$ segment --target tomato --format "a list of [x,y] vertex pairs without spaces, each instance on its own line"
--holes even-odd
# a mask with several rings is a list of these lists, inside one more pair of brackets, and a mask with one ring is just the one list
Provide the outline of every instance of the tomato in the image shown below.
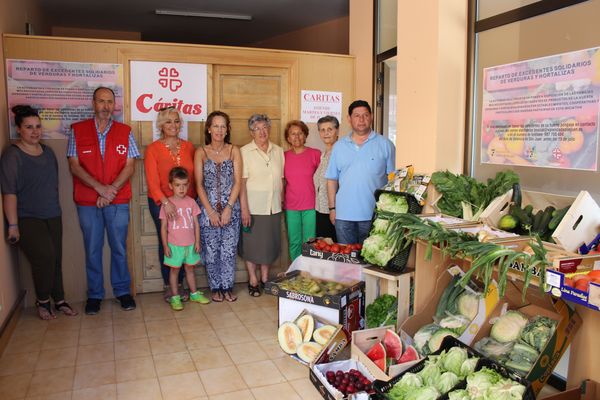
[[569,278],[566,278],[565,276],[564,283],[565,286],[574,287],[575,283],[574,283],[573,279]]
[[341,246],[337,244],[333,244],[331,247],[331,252],[335,253],[339,253],[341,249],[340,247]]
[[363,246],[361,245],[363,244],[358,243],[354,245],[356,250],[361,250]]
[[598,278],[600,278],[600,270],[592,270],[586,275],[593,279]]
[[316,243],[312,246],[317,250],[322,250],[323,247],[322,244],[317,242],[318,243]]
[[322,249],[322,250],[327,252],[331,252],[331,246],[327,245],[325,245]]
[[341,251],[342,254],[349,254],[353,251],[349,248],[347,247],[342,250]]
[[575,288],[582,291],[587,292],[588,292],[589,288],[589,281],[581,279],[576,282],[575,283]]

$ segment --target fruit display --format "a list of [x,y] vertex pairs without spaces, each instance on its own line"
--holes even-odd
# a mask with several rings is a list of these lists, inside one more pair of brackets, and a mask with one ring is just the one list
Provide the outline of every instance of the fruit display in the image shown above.
[[315,361],[317,357],[336,331],[337,327],[330,325],[323,325],[315,329],[315,322],[313,317],[309,314],[303,315],[294,322],[286,322],[281,325],[278,330],[278,341],[281,348],[284,352],[290,355],[295,355],[303,361],[309,363]]
[[293,291],[314,296],[335,295],[339,294],[349,287],[341,283],[314,278],[306,275],[297,275],[278,282],[277,283],[280,289]]
[[363,391],[371,394],[375,393],[372,387],[372,381],[356,369],[351,369],[347,371],[338,370],[336,371],[327,371],[325,375],[329,384],[330,384],[345,395],[348,395]]
[[589,292],[589,286],[591,282],[598,284],[600,284],[600,270],[593,270],[583,273],[578,273],[570,275],[570,277],[565,277],[564,281],[564,285],[571,287],[584,292]]
[[316,240],[310,244],[315,250],[343,254],[350,254],[354,251],[359,251],[362,249],[362,245],[360,243],[352,244],[342,244],[333,242],[333,240],[329,238],[322,238]]
[[381,370],[385,373],[387,373],[390,366],[418,360],[419,358],[418,354],[412,346],[408,346],[403,350],[404,347],[400,338],[393,330],[387,329],[383,338],[380,342],[376,343],[367,351],[366,356]]

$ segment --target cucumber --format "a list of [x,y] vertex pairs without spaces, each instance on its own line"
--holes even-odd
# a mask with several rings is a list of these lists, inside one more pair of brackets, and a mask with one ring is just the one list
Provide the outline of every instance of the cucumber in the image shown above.
[[511,202],[513,204],[520,208],[522,203],[522,195],[520,185],[519,183],[514,183],[513,186],[513,192]]
[[532,222],[532,218],[528,215],[526,211],[515,205],[514,205],[512,206],[511,207],[510,214],[517,219],[518,219],[521,226],[527,225],[530,226]]
[[548,225],[549,230],[554,231],[560,223],[568,211],[570,207],[571,206],[568,206],[564,208],[559,210],[556,210],[553,216]]
[[523,208],[524,212],[528,214],[530,218],[533,218],[533,206],[530,204]]
[[532,232],[538,232],[540,224],[544,211],[539,209],[533,218],[532,228]]
[[542,236],[547,230],[548,232],[548,226],[550,221],[552,217],[552,212],[556,209],[552,206],[548,206],[544,211],[543,215],[541,219],[539,227],[537,232],[541,234]]

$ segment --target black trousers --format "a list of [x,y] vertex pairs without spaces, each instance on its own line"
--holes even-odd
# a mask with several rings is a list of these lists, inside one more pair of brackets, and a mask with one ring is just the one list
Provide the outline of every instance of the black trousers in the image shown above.
[[32,275],[37,299],[44,301],[51,297],[56,302],[64,301],[64,293],[62,275],[62,225],[61,216],[49,219],[27,218],[19,218],[18,222],[20,235],[19,246],[31,265]]
[[331,223],[329,218],[329,214],[321,213],[317,211],[316,214],[316,237],[330,237],[335,242],[337,242],[336,235],[335,226]]

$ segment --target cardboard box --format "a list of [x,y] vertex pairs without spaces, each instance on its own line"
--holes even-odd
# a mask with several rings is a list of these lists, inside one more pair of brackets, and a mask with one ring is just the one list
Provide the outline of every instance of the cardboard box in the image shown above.
[[[415,333],[423,326],[434,322],[433,319],[440,299],[444,291],[456,274],[465,275],[460,267],[456,266],[451,266],[446,273],[441,274],[437,280],[435,289],[431,295],[428,303],[422,311],[408,318],[401,326],[402,339],[408,345],[413,343],[412,339]],[[488,292],[485,296],[480,299],[478,313],[458,339],[465,344],[470,345],[481,327],[495,308],[499,300],[498,290],[495,281],[489,285]]]
[[[571,278],[576,275],[584,274],[586,273],[577,273],[563,274],[562,272],[555,270],[547,270],[546,274],[547,292],[555,297],[578,304],[582,305],[597,311],[600,311],[600,283],[589,282],[589,290],[587,292],[565,284],[565,278]],[[600,257],[596,256],[586,257],[594,260],[596,264],[600,266]]]
[[342,324],[348,332],[364,328],[365,321],[364,314],[365,310],[364,297],[365,284],[361,281],[352,283],[335,295],[330,294],[314,295],[297,292],[286,288],[284,281],[299,276],[313,278],[308,272],[296,270],[287,273],[283,276],[265,284],[265,292],[279,297],[279,325],[290,320],[303,309],[307,309],[312,314]]
[[374,364],[366,355],[373,345],[382,342],[388,329],[395,331],[395,326],[389,326],[356,331],[352,332],[351,351],[351,357],[359,361],[379,380],[386,381],[398,375],[418,362],[421,358],[414,361],[404,363],[390,366],[387,374]]
[[598,205],[587,191],[581,191],[553,233],[552,238],[567,251],[576,252],[582,244],[589,244],[596,236],[600,231],[600,208]]
[[296,318],[292,320],[295,324],[298,319],[307,314],[311,314],[314,320],[316,329],[326,325],[331,325],[336,327],[336,328],[329,341],[324,346],[313,362],[309,363],[306,362],[294,354],[289,356],[299,362],[310,367],[316,364],[323,363],[327,363],[333,361],[349,343],[351,339],[350,334],[344,329],[342,325],[325,320],[308,312],[307,310],[303,310]]
[[321,250],[314,249],[314,243],[318,240],[323,238],[313,238],[315,239],[310,239],[306,242],[302,244],[301,253],[303,256],[339,262],[354,264],[367,264],[360,255],[360,251],[354,250],[347,254],[329,252]]
[[525,301],[522,300],[522,282],[508,282],[505,296],[476,335],[474,343],[489,335],[492,325],[488,321],[499,316],[507,303],[509,309],[516,309],[530,318],[541,315],[557,321],[555,332],[548,342],[530,371],[524,378],[531,383],[533,391],[537,394],[542,388],[566,349],[573,339],[582,322],[582,318],[563,301],[559,299],[553,299],[540,291],[538,287],[529,287],[526,293]]
[[[341,400],[346,398],[341,392],[327,382],[325,375],[327,371],[338,371],[336,370],[348,371],[351,369],[355,369],[361,372],[366,377],[373,381],[375,380],[375,377],[371,375],[369,371],[361,362],[354,359],[348,359],[350,360],[337,361],[330,363],[317,364],[311,367],[309,375],[309,378],[322,397],[327,400]],[[367,398],[366,393],[363,392]]]
[[563,392],[549,396],[543,398],[543,400],[600,400],[600,384],[592,380],[586,380],[582,382],[581,386],[573,389],[567,390]]

